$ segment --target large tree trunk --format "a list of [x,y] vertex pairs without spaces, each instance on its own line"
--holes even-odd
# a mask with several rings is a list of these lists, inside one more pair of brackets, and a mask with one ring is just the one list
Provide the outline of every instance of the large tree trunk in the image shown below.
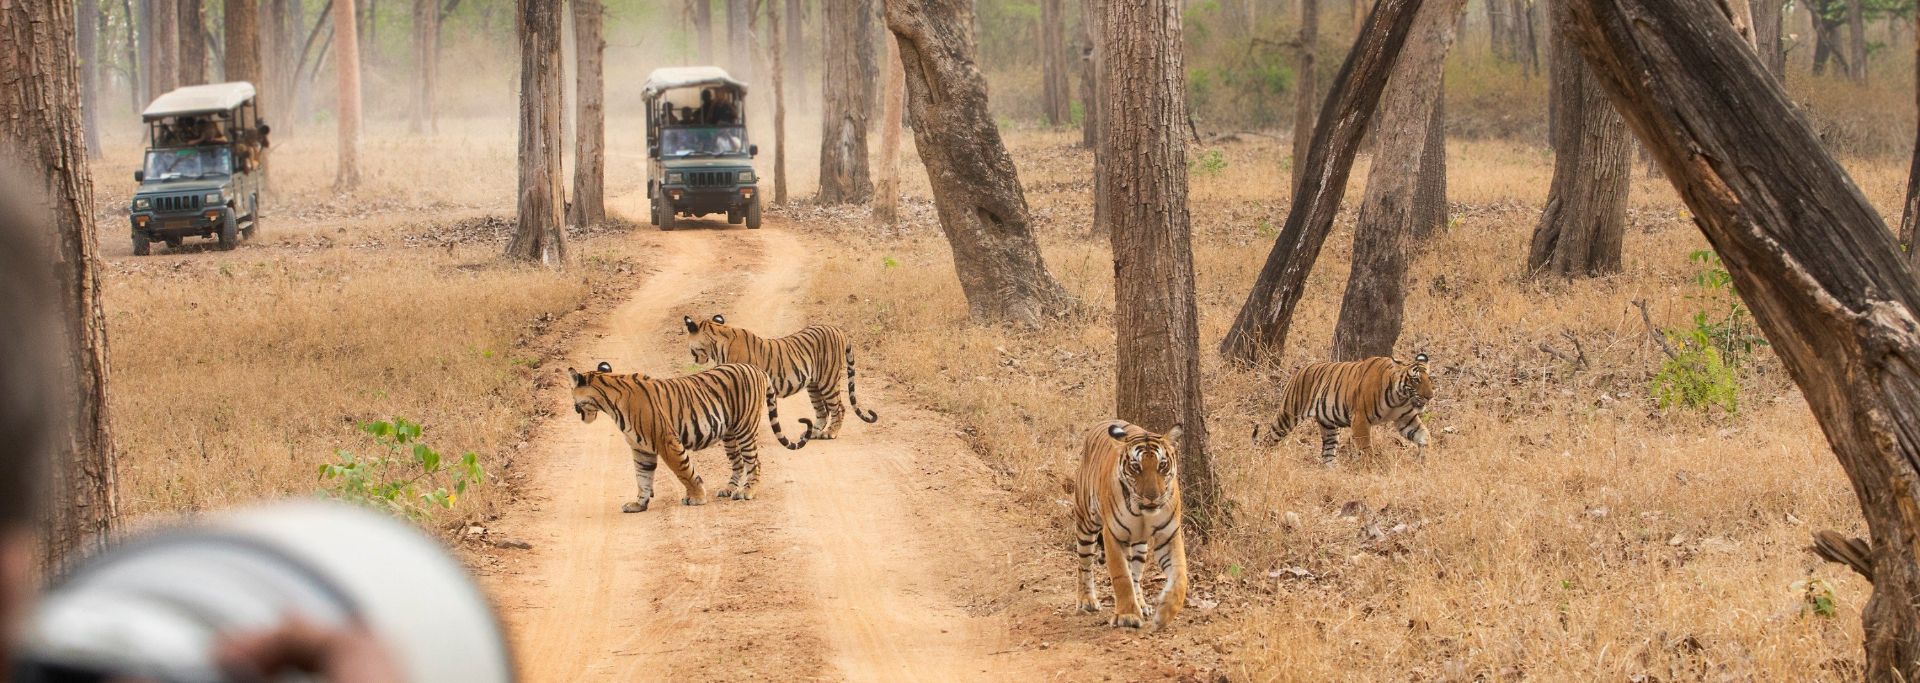
[[54,576],[67,561],[102,548],[116,526],[116,455],[107,407],[108,362],[106,328],[101,300],[101,281],[96,242],[93,184],[84,148],[74,44],[76,32],[73,2],[10,2],[0,4],[0,94],[0,158],[20,167],[43,199],[55,226],[53,262],[58,275],[64,328],[60,361],[65,380],[73,385],[72,402],[64,406],[66,428],[54,436],[54,465],[42,544],[45,575]]
[[1190,530],[1204,539],[1217,517],[1220,495],[1207,438],[1200,366],[1190,217],[1187,204],[1186,107],[1179,0],[1137,0],[1104,4],[1105,73],[1111,102],[1120,103],[1102,123],[1100,142],[1112,163],[1106,188],[1110,208],[1105,226],[1113,247],[1115,299],[1114,327],[1125,332],[1116,335],[1116,416],[1161,433],[1182,425],[1179,483]]
[[257,0],[224,0],[224,27],[223,76],[225,81],[245,81],[257,84],[262,83]]
[[970,0],[885,0],[886,23],[897,38],[917,149],[928,175],[942,227],[954,255],[956,270],[973,319],[990,322],[1011,321],[1033,325],[1071,310],[1072,299],[1048,272],[1032,231],[1029,212],[1013,161],[1004,146],[988,105],[986,83],[976,63]]
[[822,29],[833,49],[827,50],[823,67],[823,111],[818,200],[821,204],[866,203],[874,190],[869,176],[867,134],[873,99],[873,83],[866,75],[874,71],[872,14],[865,0],[823,0]]
[[1040,0],[1042,10],[1040,24],[1041,39],[1044,113],[1049,124],[1055,126],[1066,125],[1071,121],[1070,95],[1065,38],[1064,0]]
[[725,0],[727,13],[727,41],[729,52],[727,68],[730,73],[741,80],[753,83],[752,52],[748,28],[752,3],[748,0]]
[[1613,108],[1576,49],[1555,26],[1549,38],[1553,45],[1550,135],[1555,154],[1555,165],[1546,205],[1531,241],[1526,267],[1529,273],[1544,272],[1566,277],[1594,277],[1620,272],[1630,183],[1632,142],[1623,119]]
[[207,44],[202,0],[176,0],[178,13],[177,35],[178,43],[178,85],[183,86],[207,83]]
[[900,57],[896,41],[888,40],[886,44],[886,59],[883,66],[887,74],[883,97],[881,128],[882,132],[879,159],[880,168],[873,213],[875,220],[890,225],[897,223],[898,211],[900,166],[898,160],[902,127],[902,110],[904,106],[904,73],[900,66]]
[[338,91],[337,101],[338,165],[334,190],[338,192],[351,192],[360,184],[359,154],[362,117],[360,77],[356,0],[332,0],[333,42]]
[[148,25],[147,55],[149,88],[148,97],[150,101],[178,87],[179,83],[179,47],[177,35],[178,15],[176,0],[146,0]]
[[1297,193],[1312,140],[1312,130],[1317,114],[1319,90],[1315,65],[1318,41],[1318,0],[1301,0],[1301,22],[1298,37],[1298,63],[1292,135],[1292,150],[1288,189]]
[[1447,198],[1447,168],[1445,138],[1445,109],[1444,83],[1441,83],[1441,95],[1436,97],[1428,123],[1424,149],[1421,156],[1419,175],[1414,200],[1414,220],[1412,227],[1410,250],[1424,243],[1445,227],[1449,221],[1449,206]]
[[563,265],[568,259],[562,212],[562,119],[564,115],[564,91],[561,39],[561,0],[517,0],[517,30],[521,52],[518,163],[518,226],[506,250],[510,258],[556,266]]
[[574,18],[576,61],[576,107],[575,168],[571,209],[573,225],[584,227],[606,222],[604,194],[605,176],[605,116],[603,67],[605,44],[602,30],[604,10],[601,0],[571,0]]
[[1284,349],[1292,315],[1327,236],[1344,193],[1354,158],[1366,132],[1390,73],[1409,34],[1421,0],[1379,0],[1334,81],[1333,88],[1315,126],[1303,176],[1283,228],[1235,322],[1220,345],[1221,353],[1230,359],[1249,362],[1265,357],[1277,357]]
[[712,42],[712,0],[689,0],[692,11],[695,36],[698,52],[699,62],[706,64],[711,64],[717,61]]
[[1847,22],[1850,34],[1849,53],[1849,77],[1854,81],[1864,83],[1867,77],[1868,40],[1866,34],[1863,0],[1847,0]]
[[83,123],[86,156],[90,159],[99,159],[100,147],[97,111],[99,107],[98,89],[101,58],[100,19],[99,0],[79,0],[76,15],[77,28],[76,49],[79,60],[79,90]]
[[1333,338],[1332,360],[1343,361],[1391,355],[1402,328],[1409,239],[1421,217],[1418,195],[1434,115],[1441,93],[1442,69],[1453,39],[1454,27],[1466,0],[1429,0],[1420,11],[1391,77],[1391,88],[1385,96],[1374,154],[1356,231],[1351,270]]
[[[437,118],[434,102],[437,80],[440,26],[438,0],[414,0],[412,16],[412,37],[414,65],[409,129],[416,134],[437,133]],[[600,4],[595,0],[582,0],[580,6],[591,5],[597,9]],[[599,64],[596,52],[595,67]]]
[[1783,0],[1754,0],[1750,7],[1753,24],[1755,47],[1770,72],[1777,78],[1784,77],[1785,57],[1782,45],[1783,25]]
[[1712,0],[1570,0],[1560,18],[1613,102],[1661,165],[1730,273],[1736,288],[1804,396],[1853,485],[1872,539],[1865,563],[1874,591],[1862,610],[1867,681],[1920,681],[1920,576],[1915,539],[1920,537],[1920,356],[1919,286],[1899,256],[1879,216],[1827,151],[1756,56],[1743,48]]
[[[1920,244],[1916,244],[1916,225],[1920,225],[1920,122],[1917,122],[1915,141],[1901,221],[1899,227],[1899,240],[1907,248],[1907,258],[1920,272]],[[1916,66],[1915,73],[1916,111],[1920,113],[1920,12],[1916,12],[1915,50]]]
[[[789,103],[786,95],[789,72],[784,64],[787,46],[783,45],[783,27],[779,4],[772,0],[768,0],[767,9],[769,22],[768,33],[771,38],[770,49],[772,82],[774,94],[774,105],[773,204],[784,207],[788,201],[785,142],[786,134],[786,113]],[[798,21],[797,16],[790,14],[786,18],[788,22]]]

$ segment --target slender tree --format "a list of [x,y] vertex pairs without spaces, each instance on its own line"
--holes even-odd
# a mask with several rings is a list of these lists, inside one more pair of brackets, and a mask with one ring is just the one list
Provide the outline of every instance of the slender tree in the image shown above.
[[1042,54],[1043,98],[1044,113],[1049,125],[1057,126],[1069,124],[1071,117],[1070,104],[1071,100],[1065,42],[1064,0],[1040,0],[1041,12],[1039,27],[1040,39],[1039,44]]
[[1099,142],[1110,161],[1106,228],[1113,247],[1115,299],[1114,327],[1125,332],[1116,335],[1116,416],[1162,433],[1179,424],[1183,429],[1179,466],[1181,493],[1191,531],[1204,539],[1216,519],[1221,496],[1208,443],[1202,387],[1190,218],[1187,205],[1186,104],[1179,0],[1139,0],[1104,3],[1102,21],[1111,114],[1102,121]]
[[956,270],[973,319],[992,322],[1008,321],[1033,325],[1072,309],[1072,299],[1048,272],[1032,231],[1029,211],[1012,159],[1007,152],[988,106],[986,83],[976,64],[971,1],[967,0],[885,0],[886,22],[896,38],[906,79],[907,101],[917,148],[931,184],[936,209],[955,260]]
[[818,202],[824,204],[855,204],[868,202],[873,192],[868,165],[867,135],[874,97],[872,81],[865,75],[874,71],[872,14],[866,6],[868,0],[823,0],[822,31],[828,35],[833,48],[827,52],[823,66],[823,111]]
[[42,542],[45,573],[55,576],[67,560],[102,548],[116,527],[116,454],[109,421],[107,332],[101,299],[101,278],[96,241],[93,185],[83,139],[75,46],[76,34],[75,4],[71,2],[0,2],[0,84],[0,158],[20,167],[50,213],[54,230],[51,258],[57,276],[63,323],[60,371],[73,390],[64,408],[66,429],[54,436],[55,460]]
[[145,46],[147,40],[145,30],[147,23],[142,18],[147,5],[143,0],[136,6],[134,0],[121,0],[123,14],[126,18],[123,54],[127,69],[131,110],[135,112],[142,110],[148,100],[147,92],[148,84]]
[[562,211],[562,146],[561,129],[564,116],[564,90],[560,24],[561,0],[517,0],[516,25],[521,52],[518,163],[518,226],[506,250],[510,258],[555,266],[563,265],[568,259]]
[[1920,515],[1920,409],[1912,398],[1920,393],[1920,345],[1914,311],[1920,310],[1920,285],[1898,255],[1883,222],[1753,52],[1744,49],[1714,0],[1569,0],[1558,18],[1614,104],[1652,153],[1687,206],[1809,406],[1854,487],[1871,539],[1844,543],[1852,553],[1836,554],[1828,531],[1815,546],[1867,575],[1874,589],[1862,612],[1866,681],[1920,681],[1920,557]]
[[257,0],[224,0],[223,22],[224,26],[223,74],[226,81],[244,81],[258,84],[262,82],[260,52],[260,42]]
[[1442,94],[1435,98],[1425,137],[1425,144],[1421,157],[1415,194],[1411,237],[1415,241],[1411,247],[1417,253],[1418,247],[1449,223],[1449,206],[1447,198],[1447,163],[1445,143],[1445,110],[1444,83],[1441,83]]
[[[784,63],[785,55],[782,33],[782,19],[779,4],[771,0],[767,3],[768,21],[768,31],[771,41],[769,50],[774,98],[774,138],[773,173],[774,205],[785,206],[788,202],[785,141],[786,135],[786,113],[788,106],[786,82],[790,75]],[[797,17],[790,14],[787,19],[794,21]]]
[[732,74],[744,81],[753,81],[752,54],[748,29],[752,4],[749,0],[725,0],[727,12],[727,38],[729,53],[727,68]]
[[352,192],[360,183],[359,157],[362,116],[360,80],[360,51],[357,44],[358,40],[356,0],[332,0],[333,48],[338,90],[338,109],[336,113],[338,137],[338,164],[335,186],[335,192]]
[[[412,37],[414,65],[409,129],[416,134],[437,132],[437,118],[434,101],[437,82],[440,24],[440,8],[438,0],[414,0],[412,16]],[[586,6],[599,7],[599,0],[582,0],[576,8],[576,16]],[[593,65],[598,68],[598,57]]]
[[1082,137],[1081,146],[1090,149],[1096,149],[1098,122],[1097,70],[1095,59],[1096,46],[1092,31],[1092,20],[1083,13],[1078,40],[1079,66],[1081,78],[1079,98],[1082,106]]
[[806,98],[805,71],[804,67],[806,63],[804,29],[806,12],[803,0],[786,0],[784,47],[786,51],[783,60],[788,71],[785,75],[785,81],[788,88],[798,95],[792,104],[802,104]]
[[1298,190],[1312,137],[1311,132],[1315,121],[1319,90],[1315,66],[1318,38],[1319,0],[1300,0],[1301,22],[1298,35],[1298,61],[1293,124],[1289,190]]
[[896,224],[898,217],[900,167],[898,160],[902,127],[902,111],[904,107],[904,73],[900,66],[900,55],[895,41],[887,40],[884,68],[887,74],[883,97],[879,177],[873,211],[874,220],[890,225]]
[[97,159],[101,156],[97,112],[98,108],[99,68],[101,61],[99,0],[79,0],[76,14],[77,28],[76,48],[79,60],[79,88],[87,159]]
[[1850,35],[1848,66],[1848,75],[1851,80],[1863,83],[1867,80],[1868,39],[1866,35],[1864,0],[1847,0],[1846,17]]
[[1632,145],[1624,120],[1616,113],[1578,53],[1556,27],[1549,35],[1553,48],[1551,91],[1552,98],[1550,135],[1555,154],[1554,173],[1545,207],[1531,241],[1527,263],[1528,272],[1544,272],[1566,277],[1595,277],[1620,271],[1630,182]]
[[207,83],[207,39],[202,0],[175,0],[178,13],[177,33],[178,45],[178,85],[191,85]]
[[1409,241],[1422,217],[1418,200],[1433,117],[1441,95],[1442,68],[1453,39],[1454,27],[1465,6],[1465,0],[1430,0],[1420,9],[1413,30],[1391,75],[1391,88],[1385,96],[1374,157],[1356,231],[1351,270],[1333,338],[1332,359],[1355,360],[1377,356],[1391,356],[1402,329]]
[[1316,123],[1303,177],[1285,223],[1245,303],[1219,348],[1228,359],[1251,362],[1283,353],[1293,313],[1343,197],[1354,158],[1370,123],[1389,75],[1405,43],[1421,0],[1379,0],[1335,79],[1332,90]]
[[711,64],[716,61],[716,55],[713,48],[712,39],[712,0],[688,0],[692,13],[695,36],[699,60],[703,63]]
[[1105,38],[1104,21],[1105,8],[1102,0],[1082,0],[1082,13],[1084,29],[1089,42],[1087,61],[1092,78],[1087,92],[1089,96],[1085,109],[1086,126],[1083,132],[1083,142],[1093,149],[1093,227],[1108,225],[1109,207],[1105,188],[1108,181],[1108,169],[1105,146],[1099,143],[1099,135],[1104,126],[1103,119],[1109,115],[1109,85],[1105,66],[1108,53]]
[[179,47],[177,35],[178,17],[177,0],[146,0],[147,30],[148,35],[147,48],[148,79],[150,84],[149,101],[175,89],[179,84]]
[[601,0],[571,0],[574,15],[576,62],[576,105],[575,168],[570,218],[575,226],[588,226],[606,222],[606,212],[604,199],[605,155],[605,117],[603,67],[605,44],[602,30],[604,10]]

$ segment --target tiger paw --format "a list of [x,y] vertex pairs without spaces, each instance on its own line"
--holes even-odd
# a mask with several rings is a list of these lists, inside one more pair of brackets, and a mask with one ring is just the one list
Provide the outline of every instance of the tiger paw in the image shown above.
[[1081,612],[1088,613],[1097,613],[1100,608],[1098,601],[1084,596],[1078,600],[1078,608]]
[[682,500],[683,505],[690,506],[696,506],[703,505],[709,502],[709,498],[704,494],[697,497],[687,497]]
[[730,485],[715,494],[715,498],[721,500],[729,500],[736,499],[738,496],[735,487]]
[[754,499],[754,493],[752,487],[744,487],[735,493],[734,500],[741,501],[749,501]]
[[1117,615],[1110,621],[1110,625],[1117,627],[1138,629],[1143,626],[1143,620],[1138,614],[1129,614],[1127,615]]
[[621,509],[623,513],[634,513],[643,512],[647,510],[649,506],[649,501],[634,501],[624,504]]

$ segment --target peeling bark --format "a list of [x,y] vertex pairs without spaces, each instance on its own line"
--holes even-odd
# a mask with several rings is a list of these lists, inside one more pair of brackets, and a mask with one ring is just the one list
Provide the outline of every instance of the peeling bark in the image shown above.
[[874,101],[873,84],[866,74],[875,72],[872,15],[862,0],[823,0],[823,28],[833,48],[827,51],[823,68],[823,108],[818,201],[822,204],[860,204],[870,201],[873,191],[869,168],[867,134]]
[[517,28],[521,55],[518,151],[518,224],[506,251],[508,258],[558,267],[565,264],[568,258],[562,211],[562,123],[564,107],[560,13],[562,0],[517,0]]

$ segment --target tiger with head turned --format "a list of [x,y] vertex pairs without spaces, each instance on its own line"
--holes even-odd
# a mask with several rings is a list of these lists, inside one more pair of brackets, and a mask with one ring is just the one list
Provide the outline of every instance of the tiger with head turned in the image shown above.
[[[1429,433],[1418,417],[1435,393],[1425,353],[1421,353],[1410,364],[1386,356],[1346,362],[1321,362],[1307,365],[1292,376],[1283,390],[1281,407],[1267,434],[1266,445],[1275,445],[1300,422],[1307,419],[1317,423],[1322,433],[1322,462],[1332,464],[1337,446],[1337,429],[1351,427],[1353,444],[1362,451],[1371,451],[1371,426],[1392,424],[1396,432],[1416,445],[1422,455],[1429,442]],[[1256,425],[1252,436],[1259,443],[1261,428]]]
[[[1097,558],[1106,564],[1115,596],[1114,614],[1109,624],[1137,629],[1149,621],[1164,628],[1184,606],[1189,582],[1181,525],[1182,510],[1176,447],[1183,430],[1177,425],[1161,436],[1124,421],[1114,420],[1099,425],[1085,437],[1074,493],[1075,549],[1078,557],[1079,609],[1090,614],[1100,611],[1093,567]],[[1151,604],[1143,603],[1143,568],[1150,553],[1164,584]]]
[[733,474],[727,486],[717,494],[720,499],[752,500],[758,477],[757,432],[761,423],[759,411],[763,405],[776,438],[789,449],[800,449],[809,440],[804,436],[792,443],[782,434],[775,399],[764,371],[743,364],[723,364],[693,375],[657,380],[643,374],[614,374],[609,363],[601,362],[596,369],[583,374],[569,367],[574,408],[584,423],[592,423],[602,412],[610,415],[627,440],[634,456],[638,498],[622,506],[622,512],[633,513],[647,510],[653,495],[653,478],[658,463],[663,460],[687,490],[683,505],[702,505],[709,500],[701,477],[694,472],[690,452],[724,444]]
[[868,423],[877,422],[877,413],[859,408],[854,388],[855,368],[853,349],[841,327],[827,325],[811,325],[787,336],[769,339],[742,328],[727,325],[722,315],[715,315],[707,320],[697,320],[689,316],[682,318],[689,337],[689,349],[695,363],[742,363],[758,367],[769,375],[773,390],[783,398],[807,389],[819,424],[803,417],[798,421],[808,426],[807,437],[811,439],[834,439],[842,424],[846,407],[840,400],[840,384],[844,378],[848,402],[856,416]]

